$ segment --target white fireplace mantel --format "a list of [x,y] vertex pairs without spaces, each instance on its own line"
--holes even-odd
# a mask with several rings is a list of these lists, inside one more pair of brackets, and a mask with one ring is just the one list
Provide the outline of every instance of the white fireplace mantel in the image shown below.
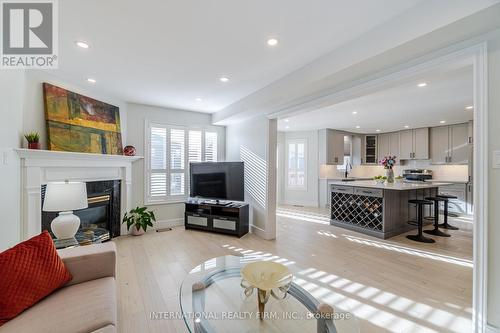
[[[70,180],[77,181],[121,180],[121,215],[130,210],[131,204],[132,182],[131,171],[132,163],[143,158],[138,156],[104,155],[99,154],[64,152],[44,150],[16,149],[21,161],[22,210],[21,215],[22,222],[21,227],[21,232],[23,239],[39,234],[41,230],[41,186],[50,182]],[[122,228],[122,234],[127,230]]]

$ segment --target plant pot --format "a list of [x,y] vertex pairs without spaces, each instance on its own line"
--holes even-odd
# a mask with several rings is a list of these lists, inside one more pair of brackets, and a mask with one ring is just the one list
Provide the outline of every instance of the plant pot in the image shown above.
[[386,169],[387,184],[388,183],[394,183],[394,173],[393,169]]
[[33,143],[28,143],[28,149],[35,149],[39,150],[40,148],[40,142],[31,142]]
[[132,226],[130,230],[130,234],[134,235],[135,236],[139,236],[144,234],[145,232],[141,227],[138,231],[137,228],[134,226]]

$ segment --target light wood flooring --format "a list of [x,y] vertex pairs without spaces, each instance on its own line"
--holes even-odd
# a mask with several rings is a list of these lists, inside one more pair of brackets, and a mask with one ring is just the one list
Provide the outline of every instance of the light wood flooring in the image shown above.
[[327,215],[323,210],[288,207],[280,207],[278,211],[277,240],[266,241],[250,234],[239,239],[234,237],[195,231],[187,231],[181,226],[167,232],[149,232],[141,237],[123,236],[115,239],[118,251],[117,275],[118,287],[118,314],[119,332],[187,332],[182,320],[150,320],[150,312],[180,312],[178,291],[183,278],[193,267],[210,258],[230,254],[255,254],[288,261],[301,268],[300,278],[307,281],[306,287],[314,296],[334,305],[341,310],[352,312],[355,316],[361,332],[470,332],[472,299],[472,231],[450,231],[453,237],[438,239],[436,244],[422,244],[413,242],[401,235],[385,241],[329,225]]

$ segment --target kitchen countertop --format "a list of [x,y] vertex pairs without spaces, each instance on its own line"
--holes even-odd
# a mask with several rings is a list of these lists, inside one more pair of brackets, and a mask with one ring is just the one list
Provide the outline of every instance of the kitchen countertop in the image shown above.
[[430,182],[434,183],[436,182],[441,183],[441,182],[445,183],[460,184],[465,184],[469,183],[469,181],[463,180],[444,180],[434,179],[430,179],[432,180],[428,180],[425,182]]
[[384,183],[380,184],[372,180],[366,180],[364,181],[348,181],[350,182],[336,181],[330,182],[330,185],[350,187],[356,187],[371,188],[387,190],[399,190],[397,191],[413,190],[429,188],[435,188],[441,186],[452,185],[452,182],[424,182],[414,183],[396,182],[392,184]]

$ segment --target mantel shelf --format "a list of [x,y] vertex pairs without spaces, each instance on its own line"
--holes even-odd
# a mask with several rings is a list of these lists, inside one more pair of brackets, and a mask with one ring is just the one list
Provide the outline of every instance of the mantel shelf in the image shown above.
[[141,156],[135,156],[113,155],[100,154],[86,153],[70,152],[54,151],[47,150],[27,149],[19,148],[15,150],[21,159],[42,159],[77,160],[88,160],[111,161],[115,161],[134,162],[144,158]]

